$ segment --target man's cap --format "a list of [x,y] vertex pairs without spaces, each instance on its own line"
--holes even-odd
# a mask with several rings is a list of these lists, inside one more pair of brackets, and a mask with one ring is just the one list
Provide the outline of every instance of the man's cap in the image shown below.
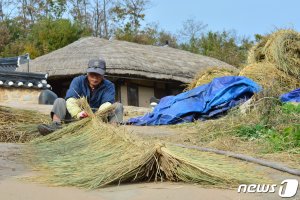
[[104,60],[98,59],[92,59],[94,60],[90,60],[88,64],[87,73],[96,73],[103,76],[105,74],[106,68],[106,64]]

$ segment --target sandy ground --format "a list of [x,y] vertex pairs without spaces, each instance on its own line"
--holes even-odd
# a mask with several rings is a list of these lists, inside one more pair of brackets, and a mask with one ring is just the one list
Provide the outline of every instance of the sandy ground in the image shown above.
[[[229,190],[215,189],[204,188],[198,185],[179,183],[148,183],[132,184],[117,186],[112,186],[92,191],[88,191],[72,187],[50,187],[46,185],[24,181],[22,177],[34,174],[31,170],[25,167],[20,160],[22,156],[22,145],[18,144],[10,144],[0,143],[0,200],[51,200],[69,200],[117,200],[121,199],[128,200],[169,199],[176,200],[183,199],[187,200],[202,199],[216,199],[220,200],[239,199],[262,199],[266,200],[283,199],[278,195],[278,191],[270,194],[246,194],[237,192],[237,188]],[[164,136],[174,134],[173,130],[165,127],[127,127],[128,130],[139,134],[146,134],[152,136]],[[300,177],[294,176],[264,167],[257,166],[258,169],[267,173],[274,183],[279,185],[282,181],[288,178],[298,179],[300,183]],[[52,106],[32,105],[12,105],[4,104],[7,106],[36,110],[47,114]],[[300,200],[300,190],[299,187],[296,197],[288,199],[296,199]]]

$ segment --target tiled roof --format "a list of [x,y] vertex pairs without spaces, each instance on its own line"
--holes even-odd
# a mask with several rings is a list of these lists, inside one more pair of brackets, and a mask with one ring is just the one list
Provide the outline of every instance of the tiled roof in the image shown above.
[[17,69],[18,65],[18,57],[13,57],[15,58],[0,58],[0,71],[15,71]]
[[0,58],[0,70],[3,71],[16,71],[17,68],[22,64],[28,63],[30,58],[29,59],[29,54],[25,54],[25,55],[14,57],[4,58]]
[[27,55],[23,55],[25,56],[21,56],[9,58],[0,58],[0,87],[14,87],[29,88],[44,89],[48,89],[52,87],[47,83],[47,81],[48,75],[46,74],[30,73],[26,72],[16,72],[16,69],[20,66],[18,65],[23,64],[29,61],[29,56]]
[[44,89],[48,89],[52,87],[48,84],[47,83],[47,74],[28,73],[22,72],[14,72],[0,71],[0,87],[16,87],[31,88]]

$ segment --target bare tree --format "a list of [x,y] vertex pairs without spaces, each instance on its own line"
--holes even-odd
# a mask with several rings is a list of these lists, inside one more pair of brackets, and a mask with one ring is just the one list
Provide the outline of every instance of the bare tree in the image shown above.
[[25,30],[30,24],[34,24],[35,22],[41,14],[40,10],[41,11],[42,10],[41,6],[42,4],[42,0],[18,0],[14,3],[19,7],[19,15],[22,19],[24,28]]
[[69,0],[71,7],[70,13],[74,19],[76,21],[83,26],[84,26],[88,27],[91,23],[91,19],[92,15],[90,12],[90,7],[92,7],[91,2],[88,0]]
[[0,21],[3,21],[4,19],[3,7],[1,6],[3,5],[2,0],[0,0]]
[[182,23],[182,28],[179,32],[180,35],[178,36],[184,40],[188,40],[188,41],[200,38],[201,35],[205,29],[206,29],[207,25],[200,21],[196,21],[193,19],[188,19]]
[[69,0],[69,1],[71,5],[71,9],[70,13],[74,19],[76,21],[81,24],[82,24],[83,20],[82,2],[82,0]]
[[2,19],[2,21],[6,19],[4,18],[8,18],[11,17],[12,14],[15,9],[16,11],[16,7],[15,5],[16,3],[12,0],[0,0],[0,22]]
[[93,24],[94,36],[98,37],[99,35],[101,38],[101,35],[100,35],[102,31],[101,30],[101,18],[102,12],[100,12],[101,8],[100,5],[101,7],[101,2],[99,0],[95,0],[94,4],[93,19]]
[[140,20],[143,20],[145,16],[144,12],[147,8],[150,2],[150,0],[124,0],[124,2],[128,10],[128,13],[130,16],[131,21],[135,31],[137,31],[140,26]]
[[112,28],[112,19],[110,13],[111,8],[114,6],[115,1],[113,0],[95,0],[94,4],[93,19],[94,35],[98,37],[107,38],[108,38],[111,36]]
[[[136,35],[141,25],[140,22],[145,19],[144,18],[145,16],[144,12],[149,8],[150,4],[150,0],[118,0],[115,7],[113,9],[113,14],[115,15],[114,19],[116,23],[120,23],[120,21],[125,22],[125,28],[126,27],[130,27]],[[121,26],[124,25],[124,24],[121,24]]]

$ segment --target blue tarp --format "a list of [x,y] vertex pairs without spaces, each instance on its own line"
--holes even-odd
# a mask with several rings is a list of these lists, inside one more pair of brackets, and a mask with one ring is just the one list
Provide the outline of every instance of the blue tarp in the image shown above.
[[162,98],[158,105],[154,109],[152,113],[149,113],[141,117],[133,118],[129,119],[127,123],[135,125],[160,125],[175,124],[194,121],[195,120],[213,118],[223,113],[229,109],[247,100],[255,93],[260,91],[261,87],[253,81],[245,77],[239,76],[226,76],[224,77],[216,78],[211,82],[175,96],[169,96]]
[[280,97],[280,100],[283,102],[300,102],[300,88],[297,89],[292,91],[288,93],[284,94]]

